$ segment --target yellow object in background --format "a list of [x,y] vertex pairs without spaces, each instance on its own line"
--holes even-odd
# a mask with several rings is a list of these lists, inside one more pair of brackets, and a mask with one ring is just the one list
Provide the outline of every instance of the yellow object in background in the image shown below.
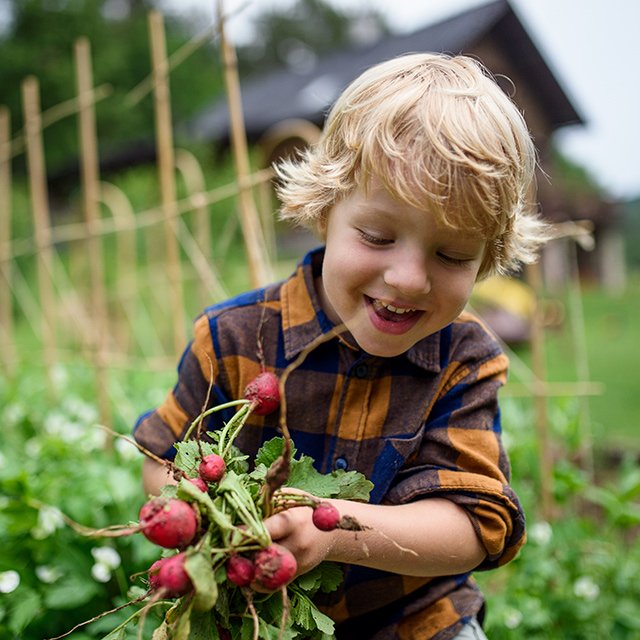
[[534,312],[536,303],[533,289],[525,283],[517,279],[503,276],[493,276],[476,284],[471,299],[471,303],[478,307],[486,305],[503,309],[508,312],[526,319],[530,319]]

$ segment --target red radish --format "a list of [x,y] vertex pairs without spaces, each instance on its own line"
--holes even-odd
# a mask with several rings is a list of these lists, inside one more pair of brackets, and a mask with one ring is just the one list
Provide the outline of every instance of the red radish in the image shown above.
[[286,548],[276,543],[272,543],[271,545],[257,552],[254,559],[255,571],[255,583],[260,587],[270,591],[274,591],[279,589],[293,579],[297,570],[297,563],[295,558],[291,552]]
[[192,478],[187,478],[188,481],[194,485],[203,492],[205,493],[208,491],[208,487],[205,481],[200,477],[196,477]]
[[336,507],[330,503],[326,502],[320,502],[314,509],[312,516],[312,521],[317,528],[323,531],[332,531],[337,527],[340,521],[340,514]]
[[204,456],[198,468],[198,472],[202,480],[206,482],[216,483],[221,480],[226,470],[226,465],[224,459],[218,455],[214,453]]
[[144,504],[140,509],[139,518],[142,532],[146,538],[155,544],[167,548],[184,548],[194,539],[199,525],[197,511],[188,503],[181,500],[156,497]]
[[248,586],[254,580],[255,574],[255,567],[252,561],[246,557],[238,555],[232,555],[226,563],[226,574],[230,582],[240,587]]
[[151,566],[148,571],[148,582],[150,589],[155,590],[159,589],[161,586],[159,579],[159,573],[160,569],[164,563],[169,559],[167,558],[160,558],[154,562]]
[[170,598],[182,596],[189,592],[193,587],[190,579],[184,567],[186,556],[183,552],[165,559],[160,568],[157,576],[160,587],[167,590],[167,594]]
[[253,403],[252,412],[258,415],[267,415],[275,411],[280,406],[280,397],[279,382],[277,377],[273,372],[264,371],[251,381],[246,387],[244,393],[244,397]]

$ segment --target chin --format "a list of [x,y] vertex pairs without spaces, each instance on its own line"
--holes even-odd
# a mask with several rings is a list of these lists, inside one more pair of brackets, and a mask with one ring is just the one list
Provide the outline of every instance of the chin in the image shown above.
[[381,340],[369,341],[361,341],[355,338],[358,345],[361,349],[372,356],[389,358],[398,356],[404,353],[409,349],[411,345],[406,347],[386,345]]

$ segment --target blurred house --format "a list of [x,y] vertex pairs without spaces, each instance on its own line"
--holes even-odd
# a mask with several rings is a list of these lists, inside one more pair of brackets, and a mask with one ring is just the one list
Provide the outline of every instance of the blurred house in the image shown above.
[[[243,110],[247,135],[250,141],[262,145],[265,166],[282,153],[288,153],[294,148],[314,141],[330,106],[345,86],[363,70],[375,63],[407,52],[430,51],[468,54],[482,60],[523,111],[538,147],[542,169],[546,174],[539,177],[539,198],[544,216],[555,222],[587,221],[582,227],[590,226],[596,241],[588,256],[579,248],[583,273],[603,284],[619,284],[624,265],[614,204],[603,201],[599,193],[576,195],[570,185],[563,185],[551,166],[551,138],[560,127],[585,124],[583,119],[508,0],[496,0],[407,34],[387,36],[372,45],[350,48],[317,59],[314,65],[305,69],[283,68],[259,76],[242,79]],[[199,140],[206,140],[223,146],[228,143],[229,119],[226,100],[222,99],[204,111],[188,125],[187,133]],[[567,255],[569,240],[552,242],[544,253],[545,279],[549,286],[561,286],[572,268]]]

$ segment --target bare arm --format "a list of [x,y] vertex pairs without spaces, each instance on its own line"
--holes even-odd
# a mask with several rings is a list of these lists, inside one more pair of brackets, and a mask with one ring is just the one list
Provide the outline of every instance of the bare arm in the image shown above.
[[311,521],[311,509],[307,507],[296,507],[269,518],[266,523],[272,538],[290,549],[297,558],[300,572],[306,572],[324,559],[360,565],[407,575],[424,576],[450,575],[472,570],[482,562],[486,553],[475,532],[469,518],[461,507],[445,499],[430,498],[403,505],[375,505],[338,500],[331,501],[343,515],[350,515],[371,529],[361,532],[337,530],[330,532],[318,531]]
[[[486,554],[464,509],[445,499],[430,498],[402,505],[375,505],[342,500],[328,500],[338,508],[341,515],[350,515],[370,529],[356,533],[342,530],[327,532],[318,530],[311,521],[311,507],[295,507],[273,516],[265,522],[272,539],[289,548],[296,556],[300,573],[308,571],[324,559],[365,566],[408,575],[423,576],[451,575],[471,570],[481,563]],[[167,467],[149,458],[145,458],[142,471],[144,491],[150,495],[158,495],[164,485],[175,482]]]
[[167,484],[175,484],[176,482],[169,470],[168,467],[150,458],[145,457],[142,468],[142,478],[145,494],[150,495],[159,495],[162,487]]

